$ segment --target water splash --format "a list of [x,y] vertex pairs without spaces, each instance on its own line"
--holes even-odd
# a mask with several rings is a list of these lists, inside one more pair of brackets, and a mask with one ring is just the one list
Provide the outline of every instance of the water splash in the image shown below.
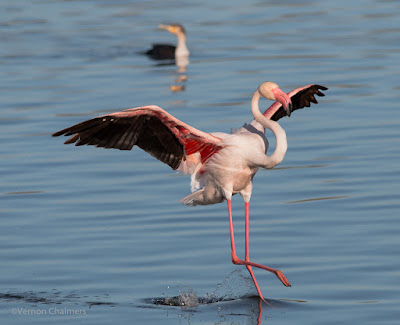
[[205,298],[206,301],[215,302],[235,300],[239,299],[258,295],[253,282],[251,278],[243,273],[242,270],[239,269],[234,271],[227,276],[223,282],[218,284],[216,289],[210,294],[206,294]]
[[159,305],[177,306],[184,307],[196,307],[200,304],[199,298],[195,291],[191,288],[185,287],[184,289],[180,289],[179,291],[179,295],[173,297],[161,298],[156,298],[152,299],[152,303]]
[[179,289],[179,295],[165,298],[155,298],[146,300],[144,301],[159,305],[189,307],[196,307],[200,304],[210,304],[219,302],[236,300],[249,297],[256,296],[257,292],[251,278],[247,276],[245,276],[241,270],[235,270],[226,277],[223,282],[218,284],[216,289],[210,294],[206,293],[203,297],[199,297],[195,291],[192,288],[186,287]]

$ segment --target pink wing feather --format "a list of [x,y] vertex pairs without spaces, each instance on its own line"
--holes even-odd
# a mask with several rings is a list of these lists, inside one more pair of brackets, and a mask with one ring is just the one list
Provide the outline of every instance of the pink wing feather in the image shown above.
[[221,148],[221,139],[196,129],[182,122],[159,107],[154,105],[133,108],[101,116],[82,122],[70,127],[54,133],[53,136],[57,136],[64,135],[72,137],[65,142],[65,144],[74,143],[78,146],[83,145],[95,145],[96,147],[113,148],[124,150],[130,150],[136,145],[168,165],[173,169],[177,169],[182,161],[188,156],[198,152],[203,163]]
[[[306,86],[294,89],[287,94],[291,98],[292,104],[292,111],[306,107],[310,107],[311,102],[316,104],[319,102],[315,99],[315,95],[321,96],[321,97],[325,96],[320,90],[325,90],[329,89],[320,85],[315,84],[311,84]],[[272,120],[276,121],[285,116],[287,116],[287,113],[279,102],[274,102],[263,114],[264,116]]]

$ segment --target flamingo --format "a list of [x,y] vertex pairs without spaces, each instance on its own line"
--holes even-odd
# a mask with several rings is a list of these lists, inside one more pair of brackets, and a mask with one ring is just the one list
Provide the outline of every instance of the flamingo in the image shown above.
[[[264,82],[254,92],[251,102],[251,109],[254,120],[229,134],[220,132],[206,133],[182,122],[158,106],[152,105],[134,108],[96,117],[54,133],[53,136],[71,136],[64,144],[75,143],[76,146],[87,145],[124,150],[131,150],[135,144],[175,170],[191,175],[191,194],[180,200],[183,204],[191,206],[215,204],[227,200],[230,232],[232,263],[239,265],[245,265],[250,274],[260,298],[265,301],[253,272],[253,267],[260,268],[275,274],[286,287],[291,285],[280,270],[252,262],[249,257],[249,204],[252,191],[252,180],[259,168],[270,169],[281,163],[287,150],[286,133],[276,121],[285,115],[289,116],[294,110],[309,107],[311,102],[316,103],[315,95],[325,96],[320,90],[328,90],[323,86],[313,84],[295,89],[287,94],[280,89],[276,83]],[[235,247],[231,202],[232,196],[238,193],[243,197],[245,210],[245,260],[238,258]],[[276,147],[271,155],[267,156],[268,141],[265,135],[265,129],[271,130],[276,139]],[[259,101],[262,96],[275,102],[262,114],[259,108]]]

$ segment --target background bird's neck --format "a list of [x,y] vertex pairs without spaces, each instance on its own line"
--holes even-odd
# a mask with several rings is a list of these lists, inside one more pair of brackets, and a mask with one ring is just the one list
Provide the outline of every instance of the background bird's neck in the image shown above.
[[186,38],[185,34],[182,33],[177,35],[178,41],[175,53],[175,56],[187,56],[189,55],[189,51],[186,45]]

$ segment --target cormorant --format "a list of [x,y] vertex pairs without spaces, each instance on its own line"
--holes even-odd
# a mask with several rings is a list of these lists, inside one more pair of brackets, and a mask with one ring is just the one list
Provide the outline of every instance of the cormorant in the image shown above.
[[185,57],[189,56],[189,51],[186,45],[186,35],[185,30],[183,26],[179,24],[171,24],[169,25],[159,25],[158,28],[166,30],[171,33],[176,35],[178,39],[177,46],[172,45],[168,44],[153,44],[152,48],[144,53],[155,60],[171,60],[177,57]]

